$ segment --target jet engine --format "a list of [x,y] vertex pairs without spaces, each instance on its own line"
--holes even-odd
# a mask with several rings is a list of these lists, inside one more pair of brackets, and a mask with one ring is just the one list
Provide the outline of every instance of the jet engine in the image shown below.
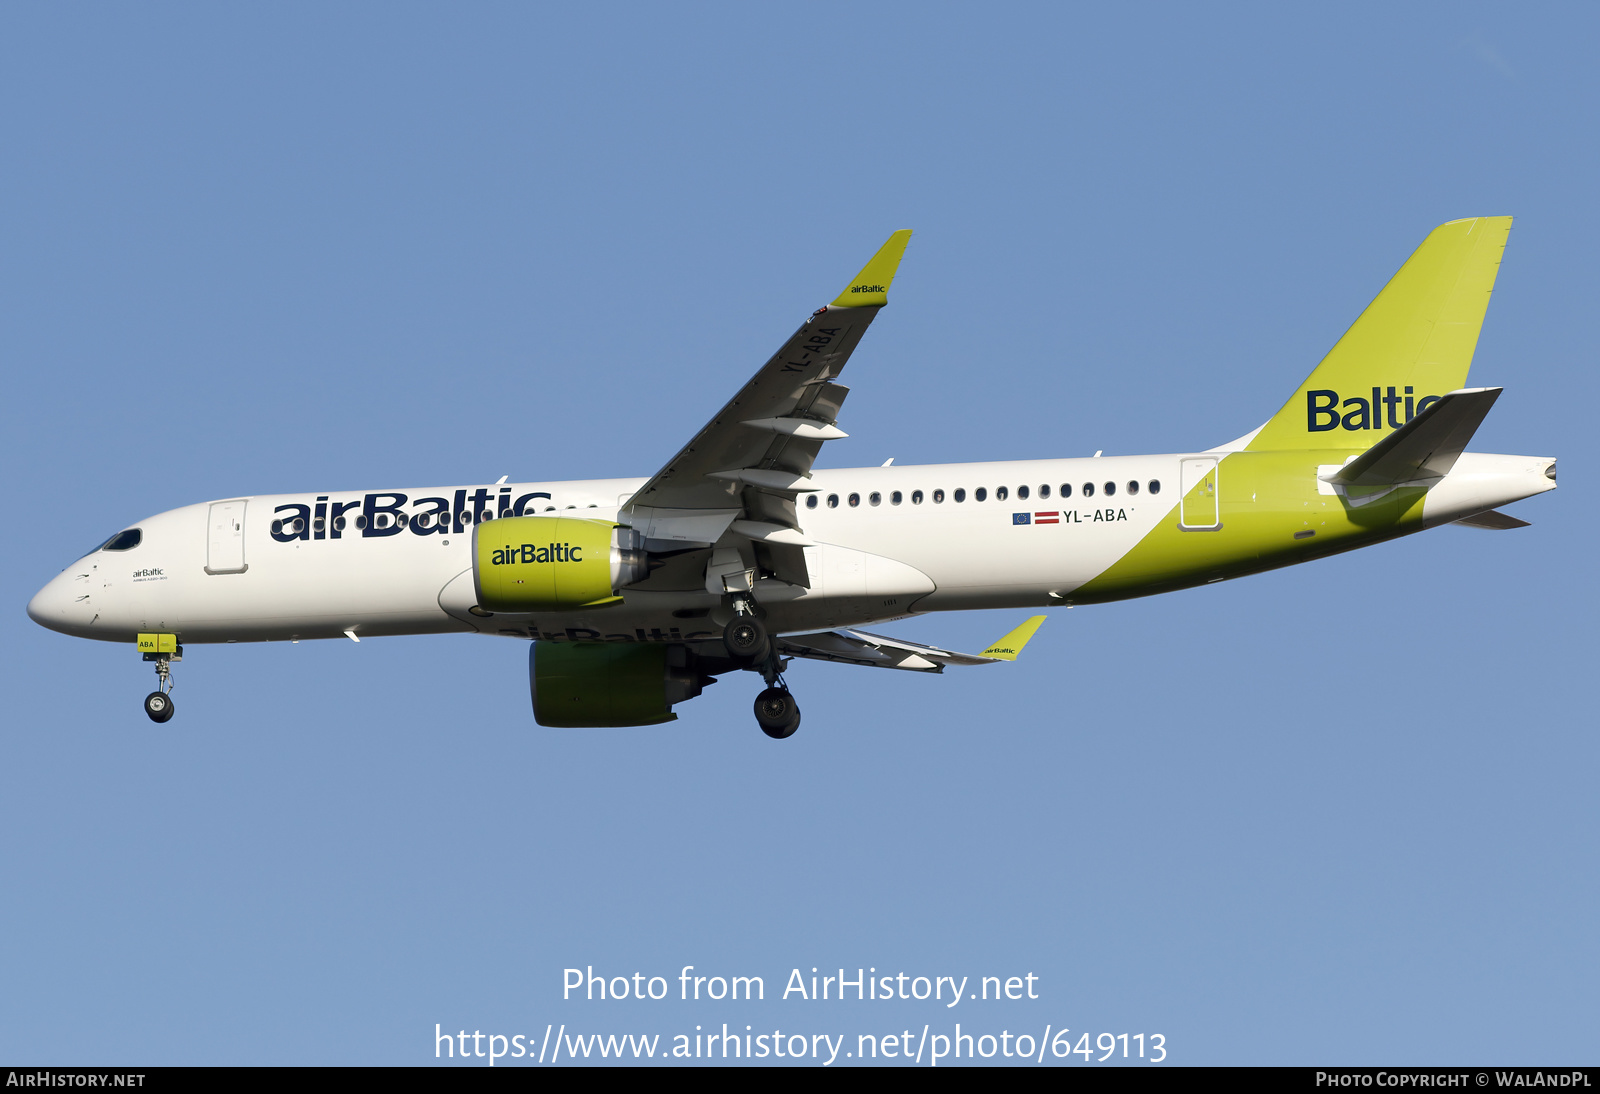
[[506,518],[473,527],[473,571],[478,605],[490,612],[537,612],[597,608],[621,602],[620,589],[649,575],[649,563],[636,532],[611,521],[576,517],[528,516]]
[[536,722],[548,727],[615,727],[653,725],[677,719],[670,706],[698,696],[715,678],[701,671],[698,658],[682,645],[639,643],[577,643],[537,641],[531,646],[529,667],[531,696]]

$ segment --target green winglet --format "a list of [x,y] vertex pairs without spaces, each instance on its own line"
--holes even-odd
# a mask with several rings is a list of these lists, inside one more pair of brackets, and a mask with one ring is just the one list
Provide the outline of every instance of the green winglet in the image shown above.
[[859,307],[884,306],[887,302],[887,293],[913,230],[908,229],[895,231],[846,289],[831,303],[831,307]]
[[1031,617],[982,652],[982,656],[998,660],[1015,661],[1024,647],[1045,620],[1045,615]]

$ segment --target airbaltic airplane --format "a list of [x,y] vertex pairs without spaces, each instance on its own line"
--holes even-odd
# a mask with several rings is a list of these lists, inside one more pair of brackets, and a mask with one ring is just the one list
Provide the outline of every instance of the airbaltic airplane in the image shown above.
[[661,724],[719,674],[751,669],[767,684],[754,704],[758,725],[774,739],[792,735],[801,715],[781,675],[795,657],[925,672],[1013,659],[1045,617],[1035,616],[976,656],[870,634],[855,628],[940,610],[1072,606],[1177,590],[1320,558],[1450,522],[1492,529],[1524,525],[1494,508],[1555,488],[1555,459],[1464,452],[1501,389],[1463,387],[1511,223],[1504,217],[1456,220],[1435,229],[1275,416],[1239,440],[1197,453],[814,471],[821,446],[846,435],[835,423],[848,390],[836,381],[881,307],[911,233],[896,232],[841,295],[817,312],[653,478],[345,491],[229,498],[167,511],[119,532],[44,586],[27,607],[35,622],[69,635],[136,644],[159,678],[144,707],[156,723],[173,716],[170,667],[186,644],[467,632],[531,639],[530,682],[535,720],[546,726],[589,727]]

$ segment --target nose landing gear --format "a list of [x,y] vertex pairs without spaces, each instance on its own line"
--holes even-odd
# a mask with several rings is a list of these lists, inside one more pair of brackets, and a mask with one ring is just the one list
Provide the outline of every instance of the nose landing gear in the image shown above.
[[139,634],[138,645],[146,662],[153,662],[158,679],[158,689],[147,696],[144,701],[144,711],[152,721],[159,724],[169,721],[176,711],[170,693],[174,686],[171,677],[171,661],[182,661],[182,647],[176,643],[176,635],[158,634]]

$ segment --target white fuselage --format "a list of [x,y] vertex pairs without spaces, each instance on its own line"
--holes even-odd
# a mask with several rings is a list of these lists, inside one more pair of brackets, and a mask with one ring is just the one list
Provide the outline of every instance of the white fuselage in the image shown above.
[[[505,485],[257,496],[188,505],[141,521],[137,547],[94,551],[60,573],[28,605],[32,618],[53,630],[88,638],[131,643],[139,633],[174,632],[186,644],[459,632],[553,639],[673,642],[716,638],[731,615],[726,598],[695,577],[666,589],[624,588],[623,603],[601,608],[527,614],[486,613],[477,604],[473,571],[472,530],[491,537],[495,520],[508,516],[561,514],[613,520],[644,479],[611,479]],[[1179,505],[1183,462],[1226,457],[1219,452],[816,471],[797,508],[810,586],[760,579],[754,593],[772,632],[792,634],[880,622],[931,611],[1061,605],[1141,543]],[[1427,493],[1421,520],[1390,535],[1437,525],[1554,488],[1550,459],[1469,454]],[[1277,507],[1300,528],[1303,507],[1341,505],[1315,478],[1317,455],[1311,454]],[[1152,587],[1120,589],[1101,598],[1116,598],[1212,580],[1199,571],[1189,582],[1180,563]],[[1247,547],[1229,575],[1290,564],[1303,558],[1259,555]],[[1230,463],[1222,464],[1223,506],[1245,504],[1244,496],[1229,501]],[[1249,508],[1269,505],[1251,490]]]
[[[473,614],[472,523],[489,536],[496,516],[512,515],[510,504],[533,493],[523,511],[612,519],[643,478],[259,496],[188,505],[140,521],[141,543],[131,550],[94,552],[63,572],[37,595],[29,612],[51,628],[84,637],[130,642],[141,631],[177,632],[185,643],[255,641],[472,631],[525,637],[625,636],[650,640],[690,640],[720,634],[723,597],[703,591],[627,592],[623,604],[598,610],[531,615]],[[1178,455],[816,471],[816,507],[799,506],[811,588],[762,580],[756,594],[779,633],[860,624],[938,610],[1048,605],[1104,569],[1140,539],[1176,502]],[[314,538],[275,539],[273,522],[302,512],[331,514],[338,503],[351,503],[338,530],[331,515],[318,516]],[[366,497],[385,507],[405,494],[406,526],[355,527]],[[236,546],[219,545],[211,519],[229,501],[241,524]],[[433,497],[453,504],[445,526],[418,527],[412,514],[439,508],[421,501]],[[1056,513],[1053,523],[1031,524],[1034,513]],[[1018,513],[1029,513],[1029,527],[1016,525]]]

